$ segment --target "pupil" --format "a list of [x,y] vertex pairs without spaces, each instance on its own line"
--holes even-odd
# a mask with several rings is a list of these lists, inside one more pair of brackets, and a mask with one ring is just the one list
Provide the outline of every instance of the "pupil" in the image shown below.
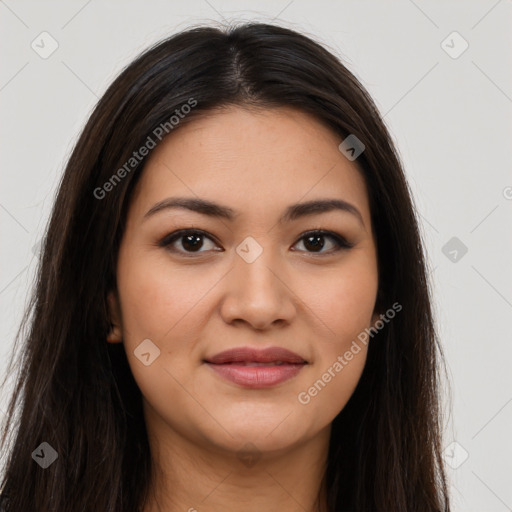
[[[310,242],[312,246],[313,250],[323,249],[324,243],[322,242],[318,242],[318,240],[323,238],[323,236],[321,235],[311,235],[306,238],[305,243],[306,248],[308,248],[307,246]],[[311,240],[316,240],[316,242],[311,243]]]
[[[193,234],[189,235],[186,235],[182,244],[185,249],[189,249],[194,250],[202,247],[201,235]],[[188,247],[186,246],[189,245]]]

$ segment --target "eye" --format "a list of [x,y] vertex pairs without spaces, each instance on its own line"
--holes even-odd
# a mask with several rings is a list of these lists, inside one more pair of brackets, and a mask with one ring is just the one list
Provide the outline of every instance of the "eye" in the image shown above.
[[[201,230],[194,229],[194,230],[186,229],[188,230],[182,230],[172,233],[164,238],[159,244],[160,246],[168,248],[172,252],[180,253],[185,255],[189,254],[205,252],[200,250],[205,246],[203,239],[207,239],[213,241],[212,237],[207,236],[206,233]],[[176,245],[181,247],[181,249],[177,249],[174,245],[178,241]]]
[[[166,248],[172,252],[191,256],[195,253],[207,252],[208,250],[223,251],[219,247],[215,248],[205,246],[204,240],[208,240],[213,243],[214,247],[217,245],[214,239],[201,230],[197,229],[183,229],[170,234],[163,238],[158,245]],[[347,241],[344,237],[333,232],[322,230],[314,230],[303,234],[299,240],[295,245],[302,243],[308,252],[322,254],[328,254],[352,248],[354,244]],[[323,251],[326,246],[324,239],[331,239],[331,249]],[[205,251],[200,250],[206,247]]]
[[[344,249],[350,249],[355,245],[349,242],[343,237],[333,232],[322,230],[314,230],[303,234],[299,240],[304,246],[308,252],[318,253],[322,254],[329,253],[334,253]],[[325,244],[324,239],[331,239],[331,247],[334,246],[334,249],[323,251]]]

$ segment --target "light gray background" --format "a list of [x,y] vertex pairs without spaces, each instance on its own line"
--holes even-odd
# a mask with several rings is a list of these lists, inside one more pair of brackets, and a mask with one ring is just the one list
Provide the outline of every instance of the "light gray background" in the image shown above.
[[[0,43],[2,62],[0,71],[1,149],[0,230],[2,244],[0,255],[0,371],[5,375],[5,365],[35,271],[34,245],[41,239],[63,168],[76,137],[97,100],[121,68],[150,44],[193,23],[241,19],[277,22],[310,35],[331,48],[360,79],[377,103],[400,151],[421,217],[430,263],[439,330],[446,355],[453,394],[453,413],[448,420],[445,444],[455,512],[500,512],[512,509],[512,444],[510,437],[512,418],[511,338],[512,310],[512,238],[510,233],[512,206],[511,142],[512,128],[512,1],[490,0],[469,2],[399,1],[231,1],[215,0],[159,1],[62,1],[56,2],[0,0]],[[45,60],[30,47],[33,40],[42,47],[40,33],[47,30],[60,46]],[[463,257],[450,246],[442,248],[455,236],[469,249]],[[456,59],[446,52],[459,52],[462,42],[449,35],[456,30],[470,46]],[[0,406],[5,408],[7,397],[2,396]]]

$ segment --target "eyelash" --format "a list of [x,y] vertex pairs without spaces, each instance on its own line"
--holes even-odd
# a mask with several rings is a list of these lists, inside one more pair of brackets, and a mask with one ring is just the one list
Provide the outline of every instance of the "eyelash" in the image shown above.
[[[175,249],[170,247],[174,242],[188,235],[195,234],[208,238],[214,242],[217,243],[213,237],[201,229],[182,229],[166,235],[158,244],[160,247],[164,247],[171,252],[186,256],[187,257],[197,257],[207,251],[189,252]],[[310,236],[321,236],[330,238],[334,241],[336,248],[327,252],[301,251],[306,253],[320,256],[329,255],[353,248],[355,244],[347,241],[344,237],[334,232],[320,229],[313,229],[302,234],[296,243]]]

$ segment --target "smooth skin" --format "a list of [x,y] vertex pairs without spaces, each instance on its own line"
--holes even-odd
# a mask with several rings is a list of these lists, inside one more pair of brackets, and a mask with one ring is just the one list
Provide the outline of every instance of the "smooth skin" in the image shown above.
[[[327,459],[331,423],[352,395],[366,362],[366,346],[306,405],[298,400],[349,348],[358,335],[380,318],[375,308],[378,286],[377,256],[366,186],[356,161],[350,162],[337,148],[343,139],[310,115],[288,107],[259,110],[231,106],[204,115],[178,127],[151,154],[131,200],[117,265],[117,289],[108,295],[113,328],[109,340],[123,343],[133,375],[142,393],[145,417],[154,467],[153,497],[144,512],[212,511],[277,512],[315,511],[324,509],[325,491],[320,483]],[[295,377],[267,389],[247,389],[224,379],[203,362],[205,358],[240,345],[261,348],[276,346],[294,351],[309,362]],[[146,217],[146,213],[162,200],[179,197],[204,199],[233,209],[234,219],[218,218],[182,208],[166,208]],[[361,215],[337,209],[279,222],[289,205],[321,199],[341,199],[353,205]],[[235,250],[249,236],[262,248],[262,253],[250,264]],[[161,351],[147,367],[133,352],[147,338]],[[198,229],[207,234],[190,244],[185,235],[164,246],[159,243],[175,230]],[[303,233],[320,229],[336,233],[355,246],[337,250],[336,240],[325,234],[311,243]],[[314,502],[320,491],[322,506],[318,509]],[[253,458],[241,454],[252,450]]]

